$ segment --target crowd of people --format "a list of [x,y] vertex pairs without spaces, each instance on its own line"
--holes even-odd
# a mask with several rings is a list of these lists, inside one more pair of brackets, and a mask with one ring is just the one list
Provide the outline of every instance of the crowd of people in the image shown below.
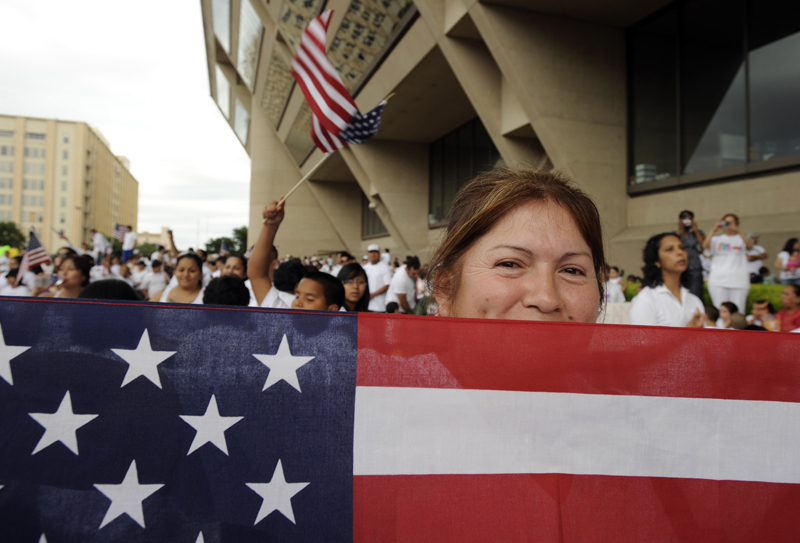
[[[92,246],[75,247],[69,241],[53,255],[52,264],[19,270],[23,257],[0,257],[0,295],[135,300],[180,304],[214,304],[286,309],[438,315],[442,316],[584,322],[596,322],[604,304],[624,302],[629,281],[640,285],[629,312],[632,324],[784,331],[800,330],[800,240],[789,239],[773,264],[781,273],[776,279],[763,264],[769,255],[758,243],[758,234],[741,232],[736,214],[722,216],[708,236],[697,226],[692,211],[681,211],[677,229],[649,238],[643,252],[643,277],[629,276],[626,283],[623,270],[606,264],[600,218],[593,201],[570,180],[556,173],[507,168],[481,173],[458,193],[447,221],[444,238],[428,265],[422,265],[418,257],[409,255],[401,262],[377,244],[370,244],[360,261],[348,252],[300,258],[279,255],[273,242],[287,211],[275,201],[263,209],[263,224],[256,242],[246,254],[208,254],[202,250],[179,251],[170,230],[169,244],[144,257],[136,249],[136,234],[128,226],[121,253],[116,254],[105,235],[92,229]],[[749,317],[743,315],[751,283],[778,283],[785,285],[781,300],[782,310],[776,312],[768,300],[757,300]],[[713,304],[702,304],[704,285]]]

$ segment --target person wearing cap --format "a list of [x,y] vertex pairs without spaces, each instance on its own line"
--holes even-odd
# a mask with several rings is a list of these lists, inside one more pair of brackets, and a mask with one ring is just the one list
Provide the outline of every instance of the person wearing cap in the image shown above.
[[684,210],[679,215],[679,228],[674,233],[678,235],[687,253],[688,259],[687,268],[685,272],[688,282],[688,287],[690,292],[702,300],[703,298],[703,273],[702,262],[700,256],[702,253],[702,245],[705,240],[705,235],[703,231],[699,229],[694,219],[694,213],[689,210]]
[[750,273],[751,283],[754,282],[754,277],[759,283],[763,280],[760,274],[760,270],[763,265],[763,260],[769,257],[764,247],[759,245],[759,233],[751,232],[746,235],[753,241],[753,247],[747,251],[748,272]]
[[374,312],[386,312],[386,294],[392,279],[392,271],[389,265],[382,261],[380,252],[380,248],[378,244],[370,244],[368,247],[368,262],[363,266],[368,280],[370,296],[370,300],[368,310]]

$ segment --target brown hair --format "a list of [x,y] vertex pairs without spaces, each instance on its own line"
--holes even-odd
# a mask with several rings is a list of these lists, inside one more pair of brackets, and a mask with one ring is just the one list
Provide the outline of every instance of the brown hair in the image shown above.
[[740,222],[738,217],[736,214],[732,213],[725,213],[727,214],[723,215],[722,220],[729,216],[734,218],[736,225],[739,226]]
[[599,292],[599,304],[604,300],[604,271],[607,265],[604,254],[602,228],[599,213],[593,201],[567,177],[556,172],[543,172],[526,169],[502,168],[481,173],[466,185],[456,196],[446,221],[446,233],[444,239],[433,255],[429,268],[432,272],[432,290],[436,298],[455,299],[460,283],[463,255],[506,214],[521,203],[531,200],[553,201],[567,211],[572,217],[582,237],[591,250]]
[[65,257],[60,264],[61,267],[66,261],[71,261],[76,269],[83,275],[83,279],[81,285],[83,288],[90,284],[90,275],[91,265],[87,259],[82,256],[78,256],[76,253]]

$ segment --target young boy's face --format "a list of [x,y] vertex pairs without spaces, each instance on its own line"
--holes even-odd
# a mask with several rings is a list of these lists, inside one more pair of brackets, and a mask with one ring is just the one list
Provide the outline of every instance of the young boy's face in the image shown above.
[[335,304],[327,304],[324,294],[323,286],[319,283],[310,279],[302,279],[298,284],[295,290],[296,297],[292,304],[292,309],[317,310],[339,311],[339,307]]

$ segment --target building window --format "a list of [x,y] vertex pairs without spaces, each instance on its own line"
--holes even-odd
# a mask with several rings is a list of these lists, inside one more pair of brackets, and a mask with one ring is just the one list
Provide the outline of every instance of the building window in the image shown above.
[[800,103],[796,98],[800,83],[800,15],[796,4],[781,0],[680,0],[629,30],[629,192],[635,193],[758,172],[800,164]]
[[62,169],[62,175],[64,175],[64,176],[68,175],[68,168],[67,166],[63,166]]
[[388,231],[375,210],[369,207],[370,203],[366,195],[362,193],[362,229],[362,239],[366,239],[375,237],[379,237],[388,235]]
[[0,188],[5,188],[6,186],[6,178],[0,178]]
[[66,160],[68,159],[68,152],[69,151],[65,150],[63,152],[63,159]]
[[248,89],[252,92],[255,82],[262,30],[261,20],[249,0],[241,0],[239,28],[239,39],[238,50],[237,69]]
[[243,145],[247,144],[248,133],[249,129],[249,114],[240,101],[236,99],[235,115],[234,122],[234,130],[237,136]]
[[217,103],[226,119],[230,119],[230,84],[224,73],[219,66],[216,66],[216,79]]
[[70,138],[69,134],[64,134],[63,137],[63,142],[65,143],[69,143],[70,139]]
[[46,158],[46,151],[45,149],[41,149],[41,158]]
[[13,195],[8,195],[8,203],[9,205],[13,205]]
[[429,227],[441,226],[452,205],[454,199],[459,190],[478,173],[502,167],[505,163],[480,120],[476,118],[434,142],[430,146]]
[[43,222],[43,215],[42,213],[38,213],[37,216],[37,222],[39,222],[39,223]]
[[5,205],[6,201],[6,196],[4,195],[0,195],[0,205]]
[[28,188],[29,190],[29,181],[28,179],[24,179],[23,182],[23,188],[27,190]]
[[230,54],[230,6],[231,0],[212,0],[212,11],[213,29],[216,36],[226,53]]
[[60,203],[60,207],[65,208],[67,204],[66,203],[66,198],[62,197]]
[[13,132],[15,131],[4,131],[0,130],[0,137],[6,137],[13,138],[15,133]]
[[8,146],[0,146],[0,155],[5,156],[9,155],[8,154]]
[[46,138],[45,134],[33,133],[26,133],[26,137],[27,139],[40,140],[45,140]]
[[66,222],[65,215],[66,214],[62,213],[59,216],[59,221],[62,225],[63,224]]
[[25,148],[24,155],[25,157],[29,157],[30,155],[30,148],[26,146]]
[[67,189],[67,181],[66,183],[65,181],[61,183],[61,189],[62,191],[66,191]]

